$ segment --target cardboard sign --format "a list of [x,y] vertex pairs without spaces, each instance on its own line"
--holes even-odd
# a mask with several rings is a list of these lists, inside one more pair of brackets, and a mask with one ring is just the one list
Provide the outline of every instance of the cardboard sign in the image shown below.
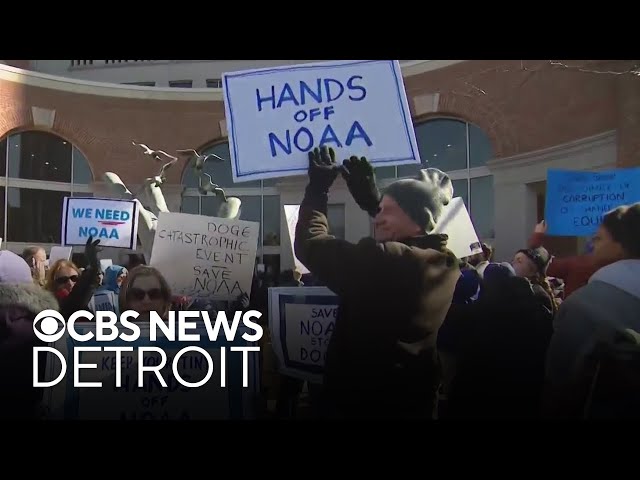
[[448,238],[447,247],[459,258],[464,258],[478,253],[482,253],[482,249],[475,229],[468,212],[461,197],[456,197],[445,207],[437,224],[432,233],[448,234]]
[[330,290],[324,287],[278,287],[269,289],[269,323],[272,345],[279,363],[279,370],[282,374],[314,383],[322,383],[326,351],[335,326],[338,306],[338,297]]
[[61,260],[70,260],[72,255],[72,247],[58,246],[51,247],[48,263],[51,267],[56,261]]
[[90,236],[95,240],[99,240],[102,247],[124,248],[135,250],[138,224],[138,210],[137,201],[73,197],[65,197],[63,205],[62,230],[62,244],[66,246],[80,245],[84,246]]
[[250,295],[258,241],[259,223],[180,213],[170,213],[162,212],[158,220],[150,263],[164,275],[170,286],[174,295],[185,295],[195,299],[212,300],[235,300],[243,293]]
[[[135,342],[114,341],[110,342],[78,342],[66,334],[52,346],[65,356],[67,367],[66,374],[60,382],[44,390],[44,402],[51,419],[116,420],[189,420],[240,419],[254,418],[253,404],[259,388],[259,352],[244,352],[230,351],[230,346],[258,346],[241,338],[243,327],[239,327],[234,342],[227,342],[224,336],[216,342],[209,341],[204,323],[200,320],[193,332],[200,335],[200,342],[181,343],[168,341],[161,336],[157,341],[150,341],[149,321],[140,323],[141,337]],[[214,362],[213,375],[202,387],[188,388],[178,383],[172,371],[173,359],[178,351],[187,346],[198,346],[209,353]],[[135,347],[133,352],[121,352],[121,386],[116,388],[116,352],[102,349],[79,354],[81,364],[95,364],[95,368],[84,368],[80,370],[80,382],[101,382],[103,386],[95,388],[74,388],[74,350],[76,346],[109,347]],[[140,346],[148,347],[155,346],[161,348],[167,354],[167,364],[159,371],[168,386],[163,388],[154,372],[143,372],[143,387],[138,387],[138,350]],[[202,380],[208,372],[208,362],[202,354],[191,350],[180,357],[176,365],[180,377],[192,383]],[[46,370],[43,381],[51,382],[61,374],[61,361],[51,353],[46,353]],[[144,365],[160,365],[161,355],[155,352],[144,352],[143,361]],[[79,335],[95,331],[95,323],[78,324],[74,325]],[[248,387],[243,387],[243,354],[248,356]],[[223,371],[221,361],[221,347],[225,347],[225,367]],[[225,386],[221,387],[221,376],[224,372],[226,376]]]
[[352,155],[365,156],[376,167],[421,163],[399,63],[391,60],[371,60],[367,61],[338,61],[242,71],[223,74],[223,92],[230,150],[233,180],[237,182],[305,174],[308,168],[308,150],[325,145],[335,148],[338,159],[348,158]]
[[308,269],[299,261],[295,255],[294,247],[295,239],[295,231],[298,220],[299,205],[284,205],[284,210],[288,228],[289,237],[291,245],[291,249],[294,259],[295,267],[302,275],[310,273]]
[[602,221],[602,217],[608,212],[622,205],[627,205],[640,201],[640,168],[630,168],[596,172],[557,170],[548,170],[547,179],[545,214],[548,235],[569,236],[590,236],[594,234]]

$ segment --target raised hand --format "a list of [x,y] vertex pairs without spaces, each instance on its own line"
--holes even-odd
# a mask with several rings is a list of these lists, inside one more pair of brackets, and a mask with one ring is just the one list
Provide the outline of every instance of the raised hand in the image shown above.
[[360,158],[353,156],[344,161],[340,170],[352,196],[357,204],[372,217],[376,215],[378,211],[381,195],[377,187],[374,169],[365,157]]
[[311,187],[321,192],[326,193],[334,182],[339,172],[339,168],[335,160],[335,153],[333,149],[324,146],[316,149],[309,152],[309,163],[308,174],[310,179],[309,184]]
[[87,258],[89,267],[97,272],[100,271],[100,266],[98,257],[98,253],[103,250],[99,246],[100,240],[98,239],[94,241],[92,236],[90,236],[87,241],[85,245],[85,254]]

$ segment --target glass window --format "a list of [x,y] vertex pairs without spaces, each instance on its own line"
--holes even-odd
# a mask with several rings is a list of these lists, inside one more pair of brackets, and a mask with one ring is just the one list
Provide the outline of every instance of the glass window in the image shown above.
[[396,174],[396,170],[394,165],[390,167],[379,167],[375,168],[375,171],[376,179],[394,179]]
[[469,164],[470,168],[485,166],[488,161],[493,158],[493,148],[491,142],[486,134],[478,127],[472,124],[469,124]]
[[[260,181],[241,182],[236,184],[233,181],[230,159],[229,144],[227,142],[214,145],[203,150],[200,154],[205,155],[212,153],[225,160],[221,161],[215,158],[210,159],[205,163],[204,172],[212,176],[212,182],[224,188],[234,187],[239,188],[260,188]],[[196,188],[200,185],[194,167],[196,160],[192,158],[185,169],[183,176],[183,184],[188,187],[192,188]],[[208,181],[207,177],[203,175],[203,181]]]
[[263,214],[264,236],[263,241],[265,246],[280,246],[280,225],[281,219],[280,196],[263,196]]
[[70,192],[17,188],[10,187],[7,194],[8,206],[8,216],[7,241],[35,243],[48,243],[61,244],[61,222],[64,196],[70,196]]
[[398,176],[403,177],[416,175],[419,169],[427,167],[438,168],[446,172],[450,171],[466,169],[467,165],[466,151],[467,147],[466,136],[466,123],[458,120],[450,119],[436,119],[417,124],[414,128],[422,165],[408,165],[398,166]]
[[465,205],[469,210],[468,191],[468,179],[460,179],[452,181],[453,189],[453,193],[454,197],[461,197],[463,200]]
[[199,214],[207,216],[217,216],[221,203],[221,198],[217,196],[211,195],[204,195],[200,197],[201,206],[201,210]]
[[5,138],[0,141],[0,176],[5,176],[6,174],[6,169],[7,147],[7,138]]
[[471,208],[470,215],[474,224],[479,239],[494,238],[494,199],[493,176],[485,176],[481,177],[471,178],[470,182],[471,192]]
[[72,145],[61,138],[46,132],[31,131],[11,136],[13,146],[10,157],[9,176],[13,178],[53,181],[71,183]]
[[169,82],[169,86],[173,88],[192,88],[192,80],[179,80],[177,81],[171,81]]
[[75,147],[72,148],[73,168],[73,174],[72,183],[79,185],[87,185],[93,182],[93,175],[90,168],[89,164],[86,158],[82,152]]
[[199,214],[200,204],[199,197],[195,196],[185,196],[182,198],[181,209],[181,213],[195,214]]
[[207,88],[222,88],[222,80],[220,79],[208,79],[207,78],[206,83]]
[[329,204],[327,212],[327,218],[329,226],[329,233],[337,238],[345,239],[345,204]]

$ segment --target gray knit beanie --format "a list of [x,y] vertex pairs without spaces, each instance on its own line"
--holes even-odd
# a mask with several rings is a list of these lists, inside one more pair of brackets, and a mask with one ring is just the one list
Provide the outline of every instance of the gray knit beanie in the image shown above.
[[393,198],[404,212],[426,233],[430,233],[435,227],[445,206],[453,199],[453,188],[451,180],[447,174],[436,168],[422,169],[415,178],[398,180],[387,187],[384,194]]

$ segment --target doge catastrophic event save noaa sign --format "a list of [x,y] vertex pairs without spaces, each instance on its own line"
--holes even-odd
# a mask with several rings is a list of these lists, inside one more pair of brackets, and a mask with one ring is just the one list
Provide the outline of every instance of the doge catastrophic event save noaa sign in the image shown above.
[[306,173],[308,166],[308,151],[315,147],[326,145],[335,149],[338,162],[353,155],[366,156],[375,167],[420,163],[418,150],[399,63],[392,60],[338,61],[260,69],[223,74],[223,90],[233,176],[234,182],[298,175]]
[[62,245],[68,246],[79,245],[85,245],[90,235],[95,240],[100,239],[100,246],[118,248],[135,249],[138,224],[138,210],[136,201],[92,198],[70,197],[65,197],[63,205],[62,228]]

